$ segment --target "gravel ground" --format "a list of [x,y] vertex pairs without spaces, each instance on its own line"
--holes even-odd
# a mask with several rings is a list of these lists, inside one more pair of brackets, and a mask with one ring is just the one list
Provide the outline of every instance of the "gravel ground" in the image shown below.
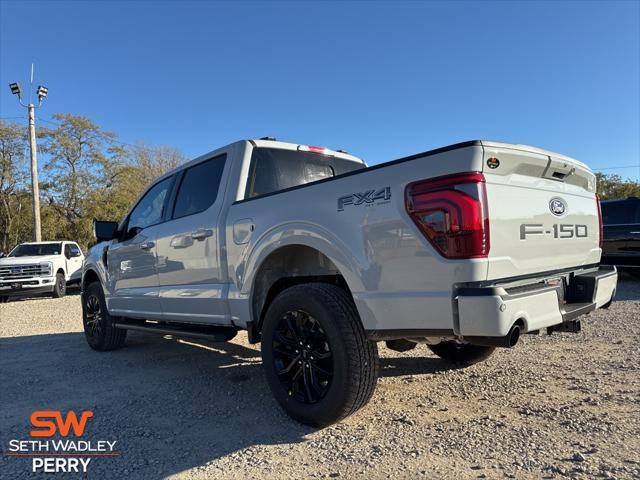
[[[619,284],[618,299],[608,311],[599,310],[584,319],[581,334],[555,334],[549,338],[527,335],[515,349],[501,349],[485,362],[465,369],[452,370],[423,346],[403,354],[381,347],[381,377],[370,405],[345,421],[320,431],[290,421],[272,398],[262,374],[258,348],[247,343],[244,333],[228,344],[183,341],[142,334],[131,334],[126,349],[101,354],[88,349],[81,332],[81,311],[78,293],[62,299],[32,299],[0,305],[0,440],[6,453],[9,438],[29,439],[29,415],[37,409],[94,410],[84,439],[116,440],[119,457],[92,459],[87,478],[336,478],[548,478],[640,478],[640,283],[624,277]],[[21,478],[30,476],[30,459],[1,456],[0,477]]]

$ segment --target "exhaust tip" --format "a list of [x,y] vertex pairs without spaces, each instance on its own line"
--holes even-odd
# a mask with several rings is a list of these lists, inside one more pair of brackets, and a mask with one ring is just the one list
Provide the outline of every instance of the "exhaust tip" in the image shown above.
[[518,343],[520,336],[521,332],[521,328],[519,324],[514,324],[516,325],[513,325],[510,331],[508,336],[509,348],[513,347]]

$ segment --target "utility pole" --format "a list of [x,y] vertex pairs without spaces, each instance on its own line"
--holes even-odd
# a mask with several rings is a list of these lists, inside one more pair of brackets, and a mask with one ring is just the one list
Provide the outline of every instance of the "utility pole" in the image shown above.
[[[41,241],[41,230],[40,207],[37,156],[37,149],[35,127],[35,109],[41,106],[43,99],[48,95],[48,89],[43,86],[38,86],[37,92],[38,98],[38,106],[31,102],[26,106],[22,101],[22,91],[19,83],[12,83],[9,86],[13,94],[18,96],[20,104],[28,110],[28,125],[31,165],[32,196],[33,200],[32,204],[33,212],[33,239],[37,242]],[[33,81],[33,66],[32,64],[31,75],[31,84]]]
[[35,128],[35,105],[29,102],[28,107],[29,131],[29,137],[31,164],[31,170],[32,190],[33,200],[32,204],[33,214],[34,236],[34,241],[39,242],[41,241],[41,230],[40,207],[39,185],[38,176],[37,151]]

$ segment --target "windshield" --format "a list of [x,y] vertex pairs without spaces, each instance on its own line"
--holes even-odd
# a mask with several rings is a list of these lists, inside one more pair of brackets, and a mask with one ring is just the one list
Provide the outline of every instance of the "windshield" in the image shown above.
[[39,244],[21,244],[14,248],[9,255],[9,257],[40,256],[49,255],[59,255],[61,252],[61,243],[43,243]]

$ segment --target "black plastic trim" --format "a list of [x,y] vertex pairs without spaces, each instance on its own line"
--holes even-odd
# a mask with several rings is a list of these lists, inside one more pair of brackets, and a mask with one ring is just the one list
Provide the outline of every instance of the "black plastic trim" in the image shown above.
[[482,146],[481,140],[473,140],[435,149],[384,163],[345,173],[339,175],[300,185],[295,186],[253,197],[235,201],[233,205],[239,204],[271,196],[280,194],[318,184],[329,182],[338,179],[347,177],[388,167],[420,158],[426,157],[454,150],[476,146]]
[[390,329],[388,330],[366,330],[365,333],[368,339],[374,341],[380,341],[400,339],[446,336],[455,336],[453,329]]
[[513,284],[522,280],[537,279],[544,279],[563,274],[576,273],[586,273],[590,270],[598,269],[599,267],[602,269],[608,268],[608,266],[602,266],[596,263],[587,265],[570,267],[554,270],[516,276],[483,281],[464,283],[457,286],[458,289],[467,288],[480,288],[497,287],[508,288],[509,284]]

